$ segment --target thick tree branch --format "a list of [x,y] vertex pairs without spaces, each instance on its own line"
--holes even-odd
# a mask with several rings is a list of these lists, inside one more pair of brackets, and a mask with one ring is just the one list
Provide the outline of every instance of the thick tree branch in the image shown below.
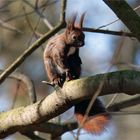
[[[76,80],[75,80],[65,83],[62,89],[59,89],[48,96],[42,100],[37,102],[37,103],[24,107],[20,107],[16,109],[11,110],[7,112],[4,112],[0,114],[0,138],[3,138],[17,131],[21,131],[30,127],[39,125],[41,123],[57,116],[65,111],[75,104],[83,100],[88,98],[92,98],[95,92],[98,88],[104,76],[104,74],[100,74],[98,75],[84,78]],[[131,95],[135,94],[140,93],[140,72],[127,70],[125,71],[120,71],[116,72],[108,73],[103,87],[101,91],[100,96],[105,95],[107,95],[115,93],[125,93]]]
[[118,17],[127,27],[135,36],[140,42],[140,18],[134,10],[123,0],[103,0],[114,12]]

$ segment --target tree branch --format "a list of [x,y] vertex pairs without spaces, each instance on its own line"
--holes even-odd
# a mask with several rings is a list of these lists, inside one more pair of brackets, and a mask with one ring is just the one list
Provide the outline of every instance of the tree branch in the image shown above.
[[127,100],[117,103],[114,104],[108,107],[108,110],[111,111],[120,111],[122,109],[134,106],[140,104],[140,96]]
[[23,0],[27,5],[34,9],[34,11],[38,14],[41,19],[42,17],[42,19],[45,24],[45,26],[46,24],[48,28],[52,30],[53,28],[53,27],[46,18],[39,10],[39,8],[36,2],[35,8],[29,1],[25,0]]
[[[66,132],[76,129],[78,126],[79,125],[75,122],[71,122],[62,124],[56,124],[48,122],[47,123],[45,122],[37,125],[33,125],[21,131],[20,132],[20,133],[25,135],[29,133],[28,132],[38,131],[41,132],[48,133],[52,135],[52,138],[56,138],[60,136]],[[32,133],[31,137],[33,135]]]
[[21,133],[23,135],[31,139],[32,140],[47,140],[45,139],[40,137],[36,135],[35,135],[33,131],[29,131]]
[[[21,81],[25,84],[27,88],[30,101],[31,104],[36,102],[37,100],[35,89],[34,85],[32,81],[29,77],[24,74],[22,74],[18,72],[14,72],[7,77],[9,78],[13,78]],[[3,71],[4,70],[0,70],[0,75]]]
[[83,31],[97,33],[101,33],[111,35],[123,36],[130,37],[135,37],[135,35],[134,34],[122,31],[114,31],[110,30],[98,29],[93,28],[83,27]]
[[103,0],[114,12],[118,17],[127,27],[135,36],[140,42],[140,18],[134,10],[123,0]]
[[[88,98],[92,98],[95,92],[98,88],[104,76],[104,74],[101,74],[97,75],[80,79],[71,81],[64,84],[63,88],[53,92],[53,93],[48,96],[42,100],[37,102],[34,104],[24,107],[20,107],[0,114],[0,138],[3,138],[17,131],[22,131],[22,130],[37,126],[41,123],[42,123],[57,116],[65,111],[77,103]],[[135,94],[140,93],[140,72],[128,70],[123,71],[113,72],[107,74],[107,77],[104,83],[104,85],[101,91],[100,96],[105,95],[107,95],[115,93],[125,93],[130,95],[134,95]]]
[[1,20],[0,21],[0,26],[3,27],[3,28],[8,30],[11,31],[19,33],[24,33],[22,32],[18,29],[17,29],[11,25]]
[[30,46],[29,47],[29,48],[24,51],[11,65],[0,75],[0,83],[2,83],[6,78],[7,77],[19,66],[22,62],[40,46],[44,43],[52,36],[65,26],[65,21],[61,21],[64,20],[65,16],[66,0],[62,0],[62,8],[61,6],[62,11],[60,17],[60,21],[58,25],[52,30],[48,32],[41,37]]

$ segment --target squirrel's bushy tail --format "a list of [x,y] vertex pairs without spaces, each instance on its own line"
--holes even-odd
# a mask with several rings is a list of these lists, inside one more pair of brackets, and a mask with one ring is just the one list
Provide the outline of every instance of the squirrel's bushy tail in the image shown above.
[[80,125],[82,125],[82,128],[88,132],[89,133],[95,134],[99,134],[104,131],[107,126],[108,122],[109,124],[110,118],[111,118],[109,114],[108,115],[105,108],[99,99],[96,99],[88,115],[87,117],[86,115],[86,120],[85,120],[83,124],[83,122],[85,115],[85,113],[89,104],[90,100],[86,100],[79,103],[75,106],[75,115],[77,120]]

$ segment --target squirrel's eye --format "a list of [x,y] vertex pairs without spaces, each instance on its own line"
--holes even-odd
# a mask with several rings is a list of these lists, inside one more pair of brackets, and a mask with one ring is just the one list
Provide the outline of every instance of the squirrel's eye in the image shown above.
[[72,37],[74,41],[75,39],[76,41],[77,37],[75,35]]

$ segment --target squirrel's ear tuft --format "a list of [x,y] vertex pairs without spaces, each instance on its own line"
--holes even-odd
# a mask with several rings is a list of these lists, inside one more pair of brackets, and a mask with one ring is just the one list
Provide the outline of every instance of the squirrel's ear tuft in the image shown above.
[[72,17],[71,15],[71,19],[70,17],[67,23],[67,27],[66,30],[71,31],[74,29],[74,26],[77,15],[77,13],[74,13]]
[[80,19],[80,23],[79,21],[78,28],[82,29],[81,28],[83,27],[83,23],[86,12],[85,12],[81,15]]

